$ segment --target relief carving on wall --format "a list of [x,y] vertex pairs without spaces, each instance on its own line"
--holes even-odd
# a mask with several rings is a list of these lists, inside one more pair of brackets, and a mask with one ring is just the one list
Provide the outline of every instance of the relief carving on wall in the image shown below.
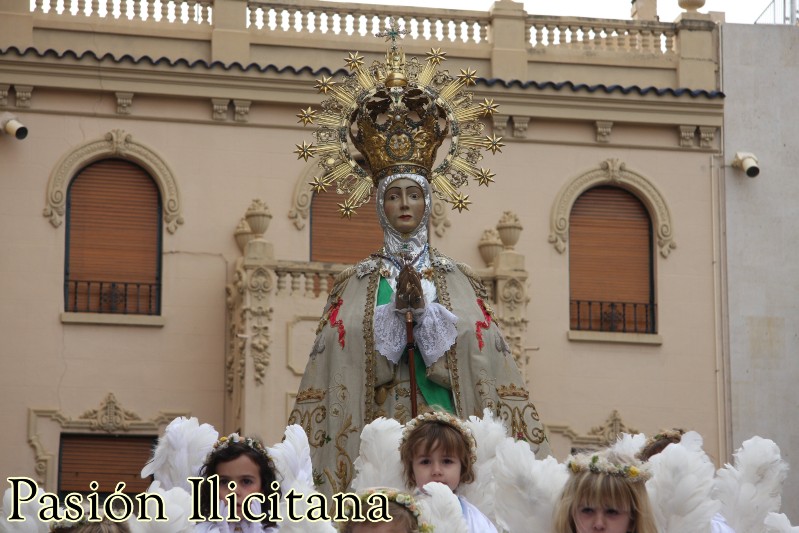
[[184,223],[180,195],[175,177],[165,160],[154,150],[134,140],[132,135],[119,128],[108,132],[101,139],[85,142],[63,155],[52,171],[47,185],[46,204],[43,214],[55,228],[60,226],[64,219],[68,188],[72,179],[87,165],[105,158],[116,157],[128,160],[141,166],[155,182],[159,189],[163,206],[163,219],[168,232],[173,233]]
[[70,418],[58,409],[28,409],[28,432],[27,439],[34,451],[36,481],[50,491],[56,489],[57,473],[54,464],[59,445],[57,441],[43,443],[39,431],[40,420],[47,420],[57,423],[60,427],[59,434],[65,431],[84,433],[102,432],[111,434],[126,433],[150,435],[157,435],[170,422],[177,417],[190,415],[187,411],[161,412],[156,416],[148,420],[142,420],[141,416],[121,405],[113,393],[108,393],[97,409],[88,409],[76,419]]
[[602,185],[610,185],[623,188],[637,197],[648,210],[656,236],[656,243],[662,257],[667,258],[676,245],[673,235],[673,223],[667,202],[654,184],[643,176],[629,169],[623,161],[614,158],[602,161],[598,167],[572,179],[566,183],[558,194],[552,207],[550,219],[550,233],[548,240],[560,254],[565,252],[568,246],[569,220],[572,207],[579,196],[588,189]]
[[638,430],[628,426],[622,420],[621,416],[617,410],[613,410],[605,421],[601,424],[590,429],[588,433],[582,435],[577,433],[568,425],[545,424],[547,433],[561,435],[570,441],[570,453],[599,449],[615,443],[617,439],[622,433],[635,434],[640,433]]

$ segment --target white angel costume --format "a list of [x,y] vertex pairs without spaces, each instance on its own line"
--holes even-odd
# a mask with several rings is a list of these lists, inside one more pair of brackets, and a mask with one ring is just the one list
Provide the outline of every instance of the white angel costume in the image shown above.
[[[142,471],[142,477],[153,476],[154,480],[146,492],[159,494],[166,503],[167,521],[154,521],[140,522],[132,519],[128,522],[133,533],[277,533],[334,533],[337,529],[328,521],[314,521],[304,520],[296,522],[285,520],[272,527],[264,527],[261,523],[248,521],[190,522],[192,500],[187,478],[199,476],[205,460],[219,438],[215,429],[207,424],[199,424],[196,418],[178,417],[170,423],[161,437],[151,459]],[[304,515],[308,507],[308,497],[317,493],[313,487],[310,451],[306,435],[302,428],[295,425],[286,428],[283,440],[266,450],[273,462],[283,496],[291,490],[306,496],[301,500],[294,503],[294,514]],[[254,515],[261,513],[261,503],[252,499],[250,509]],[[281,497],[280,504],[280,516],[288,516],[287,501]],[[220,516],[227,516],[226,501],[220,501]],[[148,509],[150,516],[155,515],[155,509]]]
[[[376,195],[378,216],[384,231],[384,246],[377,256],[369,257],[339,275],[328,298],[289,422],[305,428],[311,445],[315,478],[320,490],[328,494],[348,490],[352,481],[361,432],[366,424],[379,417],[389,417],[405,424],[411,417],[411,408],[405,326],[392,301],[402,256],[413,259],[413,267],[420,273],[426,305],[414,328],[419,413],[434,407],[449,411],[462,418],[481,414],[486,407],[499,415],[515,438],[527,441],[539,455],[549,455],[549,447],[542,424],[509,347],[497,325],[484,286],[472,270],[428,246],[427,227],[431,206],[430,185],[424,177],[414,174],[396,174],[382,179]],[[422,221],[411,234],[401,234],[388,223],[383,207],[384,192],[394,181],[405,178],[415,181],[424,192],[425,208]]]
[[[446,485],[433,482],[427,484],[421,489],[415,489],[412,494],[420,502],[431,500],[433,506],[449,505],[449,515],[453,516],[451,499],[456,501],[460,519],[453,522],[451,517],[445,531],[454,531],[455,523],[467,533],[496,533],[497,529],[486,514],[493,506],[495,488],[491,471],[497,443],[507,438],[504,425],[492,417],[490,410],[486,410],[484,420],[472,417],[465,424],[474,436],[477,453],[474,469],[476,479],[474,483],[460,486],[454,495]],[[356,475],[351,486],[358,492],[370,486],[405,487],[405,482],[400,453],[403,427],[394,419],[378,418],[365,426],[361,436],[359,456],[355,462]],[[527,451],[532,457],[532,452],[526,443],[519,442]],[[476,497],[478,506],[469,501],[468,497]]]

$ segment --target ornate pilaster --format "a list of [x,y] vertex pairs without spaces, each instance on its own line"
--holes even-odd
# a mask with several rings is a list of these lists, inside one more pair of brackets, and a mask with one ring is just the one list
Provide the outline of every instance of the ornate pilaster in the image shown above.
[[514,248],[519,239],[522,227],[517,215],[510,211],[506,211],[495,227],[503,248],[492,261],[494,282],[494,306],[499,324],[516,361],[523,373],[528,362],[524,347],[528,321],[526,317],[528,304],[530,299],[527,292],[527,282],[528,274],[525,268],[523,255],[517,252]]
[[[276,285],[275,262],[272,244],[263,238],[272,217],[266,204],[261,199],[254,199],[234,233],[238,244],[243,244],[243,256],[237,260],[234,281],[227,288],[228,325],[227,330],[228,334],[225,375],[226,379],[226,419],[232,428],[243,428],[247,420],[248,399],[252,402],[249,406],[254,408],[259,400],[259,390],[264,384],[267,369],[271,361],[273,302]],[[247,424],[247,431],[255,429],[252,424]]]

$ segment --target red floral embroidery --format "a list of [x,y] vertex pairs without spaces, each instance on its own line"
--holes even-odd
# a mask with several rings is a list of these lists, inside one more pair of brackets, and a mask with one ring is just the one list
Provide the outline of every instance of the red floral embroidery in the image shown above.
[[481,351],[484,346],[482,331],[484,329],[489,329],[491,322],[491,317],[486,308],[484,303],[482,299],[478,298],[477,302],[484,315],[484,321],[476,321],[476,335],[478,342],[478,346]]
[[329,315],[329,322],[330,326],[338,330],[339,344],[343,349],[345,345],[345,329],[342,320],[337,320],[337,315],[340,308],[343,303],[343,299],[339,298],[338,299],[331,308]]

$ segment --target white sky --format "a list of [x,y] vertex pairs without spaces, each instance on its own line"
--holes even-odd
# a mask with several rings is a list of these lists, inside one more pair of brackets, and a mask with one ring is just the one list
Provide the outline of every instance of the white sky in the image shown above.
[[[580,16],[596,18],[630,19],[631,0],[522,0],[528,14],[567,16]],[[699,12],[720,11],[726,12],[726,22],[751,24],[755,22],[759,15],[770,5],[772,0],[706,0],[705,5]],[[488,11],[495,0],[348,0],[358,3],[428,7]],[[682,12],[677,0],[658,0],[658,14],[662,22],[671,22]],[[774,0],[781,10],[784,0]],[[772,22],[770,15],[760,22]]]

